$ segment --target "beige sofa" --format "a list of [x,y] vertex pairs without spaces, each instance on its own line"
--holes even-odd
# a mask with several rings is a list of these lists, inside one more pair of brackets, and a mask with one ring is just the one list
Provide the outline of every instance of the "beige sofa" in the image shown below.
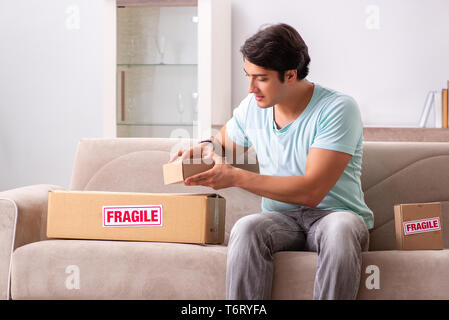
[[[147,242],[46,239],[46,214],[48,191],[63,188],[51,185],[36,185],[0,192],[0,294],[2,299],[225,299],[226,244],[233,224],[242,216],[260,211],[260,197],[237,188],[229,188],[216,191],[210,188],[163,184],[162,164],[168,162],[170,151],[189,141],[149,139],[84,139],[79,144],[74,164],[70,190],[135,191],[140,192],[217,192],[227,199],[226,234],[224,245],[201,245]],[[395,251],[393,205],[399,203],[442,201],[444,244],[447,249],[449,242],[449,206],[449,143],[365,142],[362,179],[366,202],[375,213],[375,226],[371,231],[370,250],[363,253],[363,265],[358,299],[449,299],[449,250],[427,251]],[[275,270],[272,299],[312,299],[317,254],[310,252],[280,252],[275,255]],[[257,165],[242,165],[251,170],[257,170]]]

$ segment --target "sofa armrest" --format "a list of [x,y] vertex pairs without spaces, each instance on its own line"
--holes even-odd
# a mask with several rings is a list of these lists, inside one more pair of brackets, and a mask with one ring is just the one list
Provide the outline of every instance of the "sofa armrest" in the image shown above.
[[46,239],[46,225],[48,194],[49,190],[65,189],[61,187],[52,185],[33,185],[0,192],[0,299],[9,299],[9,285],[11,261],[11,256],[14,249],[29,243]]

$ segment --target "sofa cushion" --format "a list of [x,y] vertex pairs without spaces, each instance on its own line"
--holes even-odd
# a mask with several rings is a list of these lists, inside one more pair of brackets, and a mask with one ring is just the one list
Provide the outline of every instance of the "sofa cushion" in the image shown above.
[[[400,299],[449,299],[449,282],[445,280],[449,277],[449,249],[442,250],[432,250],[398,251],[394,250],[366,252],[362,252],[362,268],[360,285],[357,299],[364,300],[383,299],[387,300]],[[272,299],[312,299],[317,257],[316,253],[306,252],[280,252],[275,254],[274,277]],[[376,288],[374,279],[378,274],[379,288]],[[376,266],[378,271],[374,271]]]
[[[120,191],[133,192],[217,192],[227,200],[225,244],[233,225],[241,216],[260,211],[260,197],[238,188],[229,188],[216,191],[206,187],[187,187],[182,184],[165,186],[162,177],[162,165],[168,161],[171,153],[197,142],[187,139],[145,138],[118,138],[114,139],[81,139],[74,164],[71,186],[73,190]],[[449,201],[449,191],[446,184],[449,179],[449,142],[364,142],[361,180],[366,202],[374,213],[374,226],[370,234],[370,250],[390,250],[395,248],[394,227],[394,205],[399,203]],[[249,163],[239,165],[246,170],[257,171],[254,150],[250,149]],[[449,242],[449,232],[443,232],[445,244]]]
[[[103,241],[87,240],[48,240],[25,245],[15,250],[13,257],[11,292],[13,299],[225,299],[226,247],[213,245],[176,244],[148,242]],[[449,278],[449,249],[439,250],[399,251],[393,250],[387,251],[363,252],[362,271],[358,299],[449,299],[449,282],[441,280]],[[313,252],[279,252],[274,255],[275,260],[272,299],[312,299],[317,259],[317,254]],[[374,266],[378,268],[379,289],[366,287],[374,273],[368,266]],[[79,277],[79,290],[73,277]]]
[[14,252],[11,285],[11,295],[13,299],[225,299],[226,246],[144,242],[77,240],[45,240],[20,247]]
[[75,190],[94,191],[166,193],[217,193],[226,199],[226,219],[224,244],[228,243],[230,231],[235,222],[242,216],[261,211],[261,197],[239,188],[234,187],[217,190],[208,187],[196,186],[186,186],[182,184],[176,184],[164,185],[162,165],[169,161],[171,149],[176,149],[188,146],[190,141],[186,141],[174,139],[84,139],[80,142],[77,154],[71,188]]
[[395,249],[394,205],[404,203],[437,202],[443,202],[443,236],[446,249],[449,242],[449,223],[444,223],[449,217],[449,208],[447,204],[449,197],[449,188],[447,187],[449,179],[449,143],[439,142],[364,142],[364,148],[361,179],[366,203],[374,213],[374,227],[370,233],[370,251]]
[[15,233],[17,217],[17,207],[14,201],[8,199],[2,198],[0,193],[0,300],[5,300],[9,299],[10,283],[10,270],[11,266],[10,262],[13,251]]
[[[122,180],[113,179],[113,176],[123,170],[127,170],[129,175],[127,177],[129,181],[127,186],[131,192],[149,192],[160,187],[164,186],[162,176],[162,165],[168,162],[171,156],[180,149],[184,149],[198,142],[188,139],[150,138],[92,138],[90,139],[81,139],[78,145],[76,156],[75,156],[70,189],[75,190],[92,190],[101,186],[108,188],[117,187],[114,185]],[[248,159],[245,164],[236,164],[236,166],[252,171],[258,172],[257,160],[253,148],[248,151]],[[108,172],[111,176],[105,181],[101,181]],[[194,192],[194,187],[185,187]],[[139,176],[149,177],[152,179],[143,179]]]

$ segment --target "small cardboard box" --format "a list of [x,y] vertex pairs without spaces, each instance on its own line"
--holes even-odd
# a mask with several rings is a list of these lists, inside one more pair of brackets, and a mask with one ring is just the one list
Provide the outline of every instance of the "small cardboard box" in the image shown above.
[[189,243],[197,243],[201,244],[212,243],[217,244],[224,242],[225,210],[225,199],[216,194],[170,194],[148,193],[128,193],[81,191],[58,191],[49,191],[47,222],[47,237],[56,238],[149,241]]
[[394,206],[395,222],[397,250],[415,250],[438,249],[443,249],[443,244],[441,210],[441,203],[437,202],[430,203],[423,203],[401,204]]
[[163,165],[164,184],[169,184],[182,183],[187,178],[194,175],[211,169],[215,165],[211,159],[209,162],[198,159],[194,160],[175,161],[177,162],[168,163]]

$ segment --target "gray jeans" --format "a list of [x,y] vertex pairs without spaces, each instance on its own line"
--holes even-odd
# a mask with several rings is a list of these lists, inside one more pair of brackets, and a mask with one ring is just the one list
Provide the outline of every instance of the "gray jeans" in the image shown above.
[[238,220],[232,229],[228,245],[226,284],[226,299],[266,300],[271,298],[271,294],[273,274],[273,255],[280,251],[317,251],[318,257],[313,297],[315,299],[355,299],[358,291],[361,272],[361,252],[368,250],[369,238],[369,233],[363,220],[353,213],[341,211],[337,212],[326,211],[304,207],[282,212],[267,212],[248,215]]

